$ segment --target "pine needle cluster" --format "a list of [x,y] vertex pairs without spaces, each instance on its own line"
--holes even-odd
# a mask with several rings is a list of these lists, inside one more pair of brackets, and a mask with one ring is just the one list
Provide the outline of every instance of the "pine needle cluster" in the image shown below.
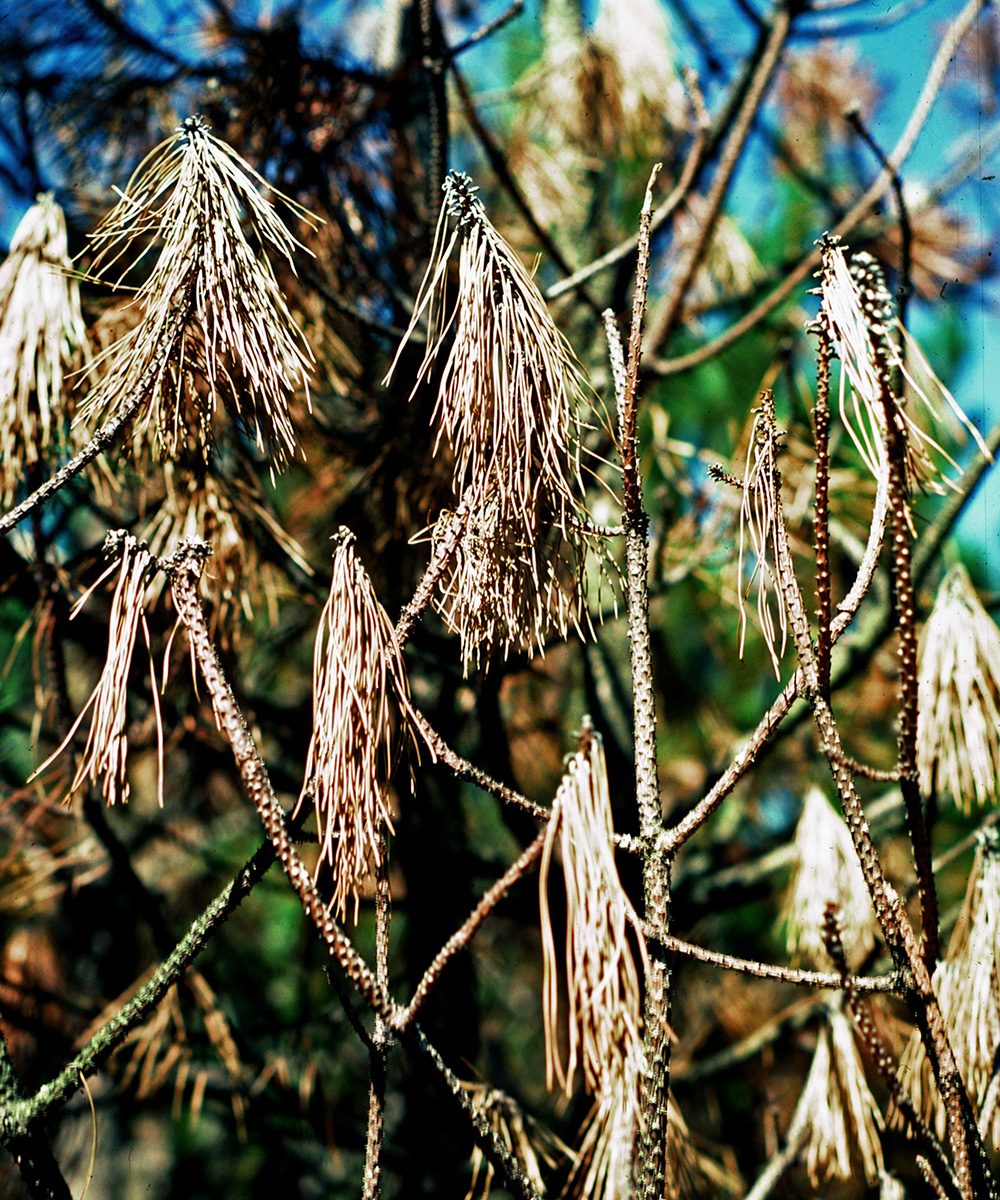
[[[448,177],[431,260],[418,297],[408,336],[426,311],[430,332],[418,379],[429,378],[451,334],[449,349],[440,373],[434,416],[439,442],[448,445],[453,459],[453,491],[466,520],[456,566],[445,581],[438,605],[450,627],[460,633],[465,667],[494,651],[542,649],[551,631],[563,636],[579,621],[586,516],[581,468],[581,408],[586,394],[583,373],[564,337],[558,332],[533,279],[491,224],[469,178],[453,171]],[[447,296],[449,261],[460,242],[457,299],[450,313]]]
[[331,868],[333,889],[331,908],[342,917],[350,897],[354,898],[356,920],[361,881],[381,859],[384,833],[393,831],[389,797],[389,783],[404,745],[414,740],[408,682],[395,632],[355,551],[353,534],[341,529],[334,557],[329,597],[322,611],[315,644],[313,675],[314,719],[299,807],[309,798],[314,805],[319,833],[320,865]]
[[[198,117],[191,117],[140,164],[119,202],[91,237],[95,252],[90,274],[121,286],[150,247],[158,247],[155,264],[132,298],[142,313],[142,321],[95,362],[102,376],[80,415],[90,418],[112,407],[154,371],[157,381],[140,427],[152,420],[161,454],[171,459],[193,444],[207,447],[212,441],[212,424],[220,401],[279,469],[295,454],[297,442],[289,410],[289,394],[306,386],[313,359],[280,291],[270,261],[253,244],[291,263],[294,250],[301,248],[262,193],[270,186]],[[305,211],[282,196],[299,217]],[[164,344],[176,345],[164,358]]]
[[[548,1087],[557,1083],[570,1096],[578,1068],[594,1104],[583,1131],[574,1177],[579,1181],[580,1194],[591,1198],[616,1197],[632,1177],[634,1139],[638,1124],[638,1083],[643,1067],[641,982],[628,931],[639,924],[616,871],[609,791],[602,743],[598,735],[587,727],[579,750],[572,757],[554,802],[541,862],[539,883],[544,964],[543,1003]],[[568,1049],[565,1063],[558,1048],[560,958],[554,944],[548,898],[548,879],[556,845],[561,853],[567,906],[565,955],[561,958],[566,974]],[[640,957],[645,961],[645,944],[639,939]]]
[[8,256],[0,267],[0,502],[10,506],[28,473],[42,466],[65,439],[68,408],[64,393],[67,373],[80,364],[87,356],[87,336],[82,317],[78,281],[70,273],[65,216],[50,194],[44,194],[27,211],[14,232]]

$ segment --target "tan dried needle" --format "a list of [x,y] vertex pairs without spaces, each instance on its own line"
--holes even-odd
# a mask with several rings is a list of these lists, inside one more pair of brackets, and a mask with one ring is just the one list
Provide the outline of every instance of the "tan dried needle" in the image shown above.
[[955,564],[945,576],[921,636],[919,658],[917,757],[922,792],[928,795],[936,791],[950,796],[959,807],[970,813],[974,803],[980,805],[1000,799],[1000,632],[982,605],[963,565]]
[[[825,321],[842,368],[840,376],[840,412],[844,423],[863,460],[878,480],[887,472],[882,378],[878,370],[876,347],[883,351],[889,370],[898,373],[936,422],[943,418],[934,397],[944,400],[956,422],[972,436],[983,453],[992,458],[982,438],[949,391],[936,377],[913,339],[898,319],[880,266],[868,252],[855,253],[849,266],[837,237],[825,237],[822,242],[821,297],[821,321]],[[954,468],[955,463],[938,442],[915,421],[902,398],[894,397],[895,418],[906,436],[908,482],[939,493],[947,482],[934,459],[937,455]],[[922,376],[919,380],[909,364],[913,364]]]
[[[216,458],[204,465],[196,460],[192,470],[167,460],[161,471],[166,493],[142,535],[153,556],[165,556],[168,550],[191,538],[203,539],[213,546],[211,566],[202,573],[200,586],[211,605],[211,633],[227,646],[237,641],[241,631],[240,616],[249,621],[254,618],[255,606],[263,600],[274,624],[280,574],[262,554],[259,546],[271,542],[306,575],[314,573],[297,541],[284,531],[265,506],[254,476],[231,478]],[[153,593],[159,592],[163,577],[156,578]]]
[[723,1166],[701,1148],[689,1129],[671,1091],[668,1096],[668,1160],[671,1165],[671,1175],[665,1194],[668,1200],[687,1200],[694,1197],[712,1197],[719,1200],[723,1197],[741,1197],[747,1192],[742,1180],[731,1164],[733,1156],[729,1154],[730,1163]]
[[849,1180],[859,1164],[869,1184],[875,1184],[884,1166],[880,1134],[884,1127],[884,1120],[868,1086],[850,1021],[837,1001],[829,1007],[819,1031],[812,1064],[792,1123],[799,1124],[804,1120],[809,1135],[805,1147],[806,1166],[813,1186],[832,1177]]
[[[1000,1040],[1000,833],[989,827],[978,834],[978,845],[961,911],[943,960],[934,972],[933,984],[941,1005],[955,1059],[980,1122],[981,1132],[996,1147],[1000,1142],[1000,1109],[993,1103],[985,1114],[984,1107],[995,1071],[995,1056]],[[946,1116],[920,1036],[915,1030],[900,1060],[900,1077],[909,1081],[910,1093],[915,1107],[942,1140],[946,1133]]]
[[[774,588],[777,613],[777,628],[769,597],[778,558],[778,523],[781,519],[776,459],[777,431],[775,427],[773,401],[769,393],[764,393],[762,408],[756,411],[749,439],[742,491],[737,579],[740,599],[739,655],[743,655],[747,622],[745,600],[756,579],[758,620],[776,676],[780,676],[780,658],[784,654],[787,638],[787,615],[781,585]],[[755,565],[744,590],[744,560],[748,538],[755,557]]]
[[[429,376],[451,331],[451,346],[442,370],[434,414],[439,440],[448,443],[453,457],[453,491],[467,517],[460,565],[448,583],[442,609],[449,623],[461,633],[466,667],[484,651],[540,648],[553,628],[563,636],[579,614],[585,519],[580,463],[580,413],[585,387],[582,371],[564,337],[556,329],[535,282],[491,224],[468,176],[450,173],[430,263],[404,343],[426,311],[429,325],[428,347],[417,379]],[[455,308],[448,312],[447,277],[450,254],[461,243]],[[470,590],[472,572],[479,577],[478,586]],[[457,223],[449,235],[449,216]]]
[[86,353],[86,332],[81,313],[78,281],[70,275],[65,216],[50,194],[44,194],[29,208],[15,230],[8,257],[0,268],[0,502],[9,507],[30,470],[51,460],[53,448],[59,447],[68,410],[64,392],[65,374],[81,363]]
[[[543,1002],[547,1082],[550,1089],[557,1081],[567,1096],[572,1093],[577,1068],[594,1103],[583,1132],[574,1176],[582,1196],[597,1198],[624,1195],[632,1172],[634,1142],[639,1123],[638,1083],[643,1067],[640,978],[628,932],[638,921],[619,879],[614,858],[613,828],[604,755],[600,737],[589,727],[584,730],[580,749],[572,756],[554,802],[540,867],[541,927],[544,963]],[[561,853],[567,905],[565,953],[557,954],[548,903],[548,877],[556,845]],[[559,967],[565,972],[568,1007],[566,1063],[558,1048]],[[638,949],[645,963],[645,946],[640,937]]]
[[60,745],[34,773],[32,779],[41,774],[72,741],[87,713],[92,713],[85,749],[74,774],[67,798],[87,782],[94,784],[101,779],[101,791],[107,804],[127,801],[130,791],[127,775],[128,739],[126,735],[128,683],[137,631],[141,628],[149,657],[152,702],[154,706],[158,741],[159,783],[159,801],[162,807],[163,733],[149,633],[144,610],[152,561],[148,549],[131,536],[119,531],[108,534],[105,544],[105,555],[116,558],[78,601],[71,612],[71,618],[77,615],[93,591],[117,569],[118,579],[110,611],[108,649],[105,664],[95,689]]
[[505,655],[512,646],[529,652],[536,647],[543,651],[545,638],[553,632],[564,638],[572,627],[578,627],[579,599],[579,569],[582,562],[575,549],[569,549],[560,529],[553,525],[540,527],[529,544],[522,523],[501,517],[501,500],[495,492],[467,510],[462,518],[446,513],[434,526],[433,539],[436,546],[447,533],[449,520],[462,520],[463,526],[452,565],[444,575],[434,604],[450,628],[459,634],[465,671],[488,657],[494,648],[501,648]]
[[[543,1196],[546,1191],[541,1167],[553,1168],[563,1159],[573,1159],[573,1152],[552,1132],[521,1109],[514,1099],[504,1092],[483,1083],[463,1082],[462,1087],[470,1097],[473,1107],[483,1115],[501,1142],[515,1157],[536,1191]],[[472,1155],[472,1178],[465,1200],[488,1200],[494,1176],[493,1166],[477,1144]]]
[[[306,387],[313,360],[280,291],[267,253],[276,255],[291,264],[295,249],[302,249],[262,194],[270,185],[197,117],[190,117],[140,164],[120,201],[91,237],[97,253],[90,272],[119,285],[153,244],[158,246],[155,264],[133,299],[143,314],[140,324],[102,356],[103,376],[83,412],[88,417],[115,405],[156,362],[179,314],[185,326],[178,353],[162,363],[151,416],[165,457],[174,457],[190,436],[207,438],[220,397],[260,449],[269,451],[273,465],[281,467],[295,454],[297,442],[288,407],[290,393]],[[297,204],[281,197],[300,218],[308,216]],[[251,243],[251,236],[263,249],[257,253]]]
[[408,683],[395,632],[355,551],[353,534],[341,529],[334,557],[329,597],[322,611],[315,644],[313,677],[314,719],[300,804],[309,796],[315,806],[320,842],[319,871],[325,863],[332,869],[333,891],[331,907],[341,918],[353,894],[356,921],[361,881],[380,860],[380,843],[384,830],[393,831],[387,789],[403,743],[413,739]]
[[794,961],[804,961],[817,969],[831,969],[823,935],[824,917],[829,902],[834,902],[837,907],[845,953],[852,966],[857,966],[874,947],[876,923],[871,901],[846,823],[817,786],[807,789],[793,844],[794,866],[783,910],[787,948]]

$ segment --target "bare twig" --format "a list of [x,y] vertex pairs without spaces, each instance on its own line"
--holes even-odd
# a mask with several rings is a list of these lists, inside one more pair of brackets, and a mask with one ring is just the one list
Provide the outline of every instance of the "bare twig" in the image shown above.
[[457,777],[472,783],[506,803],[519,807],[538,820],[547,821],[550,814],[544,807],[529,800],[514,789],[494,779],[485,772],[455,752],[433,728],[423,713],[415,709],[415,725],[436,757],[453,771]]
[[[943,38],[907,126],[887,160],[889,164],[837,224],[832,232],[842,236],[858,225],[891,185],[893,172],[898,171],[911,149],[933,105],[958,45],[987,0],[969,0]],[[785,301],[820,262],[819,249],[808,252],[782,279],[781,283],[751,310],[720,335],[696,350],[673,359],[647,357],[646,369],[650,374],[667,377],[688,371],[715,357],[741,338]]]
[[424,973],[405,1012],[397,1024],[397,1030],[402,1033],[411,1025],[450,960],[469,945],[473,937],[489,914],[511,889],[527,872],[541,853],[546,835],[544,829],[525,850],[499,880],[488,889],[465,922],[447,941]]
[[[637,267],[627,360],[621,372],[621,352],[614,323],[606,320],[615,369],[623,475],[623,525],[625,532],[627,613],[632,672],[636,794],[643,853],[643,885],[646,919],[659,936],[667,933],[669,920],[670,863],[657,838],[662,828],[656,749],[655,700],[649,638],[647,516],[643,508],[636,442],[636,422],[639,369],[649,267],[652,189],[661,166],[657,163],[651,174],[640,216]],[[663,1197],[667,1172],[668,1108],[670,1039],[669,1032],[670,984],[668,958],[661,947],[650,951],[646,983],[643,1051],[648,1066],[640,1081],[639,1132],[637,1142],[637,1195],[643,1200]]]
[[447,1066],[436,1049],[428,1040],[418,1025],[414,1025],[407,1039],[433,1067],[436,1079],[446,1088],[468,1117],[477,1143],[494,1163],[500,1167],[506,1177],[508,1190],[520,1200],[542,1200],[539,1194],[514,1154],[509,1150],[491,1127],[481,1111],[475,1107],[467,1091],[462,1087],[462,1083]]
[[[664,202],[657,207],[650,220],[650,233],[655,232],[665,224],[686,197],[699,168],[703,165],[707,138],[705,126],[699,121],[698,131],[685,160],[680,177]],[[640,235],[636,234],[621,242],[611,250],[547,289],[544,295],[547,300],[552,300],[580,286],[595,275],[614,266],[637,251]]]
[[756,68],[724,144],[692,237],[685,247],[673,271],[669,290],[651,319],[648,334],[648,347],[651,354],[668,339],[678,320],[686,293],[705,252],[736,168],[779,61],[781,52],[792,26],[792,7],[780,4],[775,9],[771,24],[762,39]]
[[[760,978],[774,979],[796,985],[821,988],[840,988],[845,986],[840,974],[811,971],[761,963],[706,949],[669,934],[658,939],[670,950],[699,961]],[[895,992],[900,984],[896,972],[884,976],[870,977],[854,977],[851,982],[858,992]],[[654,932],[644,924],[644,932],[648,939],[655,940]]]
[[0,518],[0,534],[7,532],[76,476],[100,454],[108,450],[116,443],[147,400],[161,378],[167,362],[180,342],[185,325],[190,315],[193,299],[190,289],[173,308],[164,326],[161,339],[146,368],[130,393],[117,404],[113,416],[99,429],[85,447],[22,502]]
[[809,1131],[807,1110],[800,1105],[796,1110],[795,1118],[786,1135],[785,1144],[779,1152],[771,1157],[763,1172],[758,1177],[752,1188],[746,1194],[745,1200],[764,1200],[775,1190],[784,1174],[795,1162],[808,1137]]
[[129,1033],[143,1023],[232,911],[237,907],[274,861],[274,852],[270,843],[264,843],[233,881],[195,920],[184,937],[147,982],[93,1037],[89,1042],[58,1075],[38,1089],[34,1096],[21,1103],[18,1119],[27,1124],[61,1104],[81,1087],[81,1078],[96,1071],[122,1043]]
[[[376,1013],[374,1033],[369,1047],[370,1079],[363,1200],[378,1200],[380,1193],[381,1154],[384,1130],[386,1072],[389,1044],[391,1035],[383,1018]],[[376,980],[385,993],[389,993],[388,962],[388,944],[391,915],[389,888],[388,847],[384,827],[379,834],[379,851],[376,870]]]

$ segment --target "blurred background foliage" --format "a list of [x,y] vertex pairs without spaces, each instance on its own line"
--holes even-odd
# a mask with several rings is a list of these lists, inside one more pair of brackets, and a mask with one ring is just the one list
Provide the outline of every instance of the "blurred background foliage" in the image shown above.
[[[275,481],[239,430],[206,467],[174,478],[126,448],[75,481],[0,547],[0,920],[0,1016],[26,1089],[44,1081],[168,950],[262,840],[207,707],[176,660],[162,699],[168,742],[164,808],[156,807],[155,738],[147,683],[134,667],[129,805],[105,811],[94,794],[61,803],[70,767],[26,786],[27,775],[59,742],[100,671],[109,599],[100,590],[73,622],[68,606],[98,576],[104,532],[183,523],[183,494],[203,501],[202,535],[216,544],[214,612],[224,660],[285,801],[298,797],[311,719],[311,647],[328,574],[330,534],[346,523],[390,616],[406,601],[429,553],[419,534],[451,499],[444,453],[434,454],[430,387],[408,396],[423,347],[409,347],[392,387],[381,386],[427,262],[445,167],[469,170],[493,221],[547,289],[632,236],[652,161],[665,163],[654,204],[661,204],[694,161],[690,193],[655,233],[641,445],[649,511],[662,796],[667,816],[679,816],[707,790],[780,688],[754,628],[737,655],[736,492],[709,479],[713,462],[742,475],[755,396],[773,386],[785,435],[785,502],[805,584],[810,582],[813,358],[808,279],[734,344],[688,371],[671,367],[750,311],[842,216],[879,170],[844,111],[876,122],[887,91],[878,54],[859,55],[854,33],[873,35],[860,5],[796,5],[792,29],[703,258],[668,329],[662,309],[772,18],[743,3],[544,0],[466,44],[503,6],[466,0],[435,3],[27,0],[5,11],[0,49],[0,184],[11,215],[48,190],[65,210],[71,253],[87,268],[87,235],[148,151],[196,111],[270,182],[324,222],[313,230],[284,213],[307,250],[279,280],[317,361],[310,397],[295,404],[303,457]],[[368,1061],[345,993],[283,879],[272,873],[242,905],[152,1021],[91,1085],[97,1112],[97,1165],[89,1197],[356,1196],[364,1163]],[[587,712],[605,739],[618,830],[634,831],[627,635],[610,587],[594,579],[594,636],[529,661],[515,656],[463,679],[456,640],[431,618],[406,651],[414,698],[458,752],[547,805]],[[695,1140],[736,1194],[773,1152],[809,1065],[815,997],[686,961],[676,971],[674,1091]],[[676,864],[675,933],[718,950],[786,962],[780,914],[794,828],[807,785],[827,782],[803,723],[783,735]],[[394,801],[392,979],[402,997],[486,888],[535,834],[534,822],[425,761]],[[462,1079],[490,1081],[572,1144],[584,1102],[560,1103],[543,1088],[537,890],[528,882],[509,896],[427,1005],[424,1028]],[[969,177],[986,169],[957,117],[932,171],[904,181],[909,229],[888,192],[846,239],[884,262],[928,357],[945,382],[954,379],[970,349],[967,315],[991,277],[995,208],[976,229],[957,200]],[[384,1194],[465,1196],[472,1148],[464,1123],[399,1051],[391,1057]],[[552,311],[594,383],[592,430],[594,519],[617,521],[610,382],[600,310],[628,313],[635,255],[552,298]],[[865,761],[889,763],[894,742],[893,643],[860,633],[858,673],[835,696],[847,743]],[[833,459],[834,594],[847,591],[867,531],[874,485],[842,434]],[[997,19],[985,9],[975,29],[979,57],[958,57],[939,102],[956,110],[978,87],[981,125],[995,113]],[[53,1122],[54,1147],[78,1196],[92,1144],[90,1106],[79,1094]],[[85,281],[83,309],[95,350],[129,319],[118,294]],[[867,786],[894,879],[909,879],[907,861],[891,847],[903,820],[890,788]],[[938,813],[934,849],[947,849],[983,816]],[[943,875],[945,924],[961,899],[972,849]],[[155,654],[162,656],[174,618],[163,598],[149,615]],[[374,914],[365,900],[355,936],[370,959]],[[918,1190],[901,1134],[888,1156]],[[940,499],[927,495],[914,508],[919,531],[932,522]],[[691,1191],[718,1195],[718,1177],[693,1173]],[[0,1192],[21,1196],[15,1169],[5,1161]],[[830,1184],[829,1197],[866,1195],[858,1182]],[[799,1168],[783,1194],[814,1194]],[[928,609],[940,570],[931,568],[919,594]],[[860,624],[886,595],[881,576]],[[886,22],[886,45],[899,54],[899,29]]]

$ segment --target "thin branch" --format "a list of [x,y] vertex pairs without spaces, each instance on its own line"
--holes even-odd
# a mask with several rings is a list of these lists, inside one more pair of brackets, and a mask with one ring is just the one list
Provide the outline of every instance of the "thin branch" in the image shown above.
[[164,326],[162,338],[143,373],[130,394],[115,407],[115,415],[102,426],[84,448],[21,503],[0,518],[0,534],[6,533],[78,474],[101,453],[111,448],[138,412],[159,380],[168,360],[180,342],[184,328],[192,310],[193,295],[190,289],[182,300],[174,306]]
[[494,779],[485,772],[455,752],[433,727],[419,709],[414,708],[414,724],[437,759],[449,767],[458,778],[471,783],[506,803],[519,807],[540,821],[547,821],[550,815],[546,808],[531,801],[514,789]]
[[423,975],[405,1012],[396,1027],[398,1032],[403,1032],[412,1024],[431,991],[439,980],[445,967],[455,955],[467,947],[487,916],[525,874],[540,855],[544,845],[546,834],[544,828],[499,880],[488,889],[465,922],[447,941]]
[[[685,198],[698,171],[703,166],[707,142],[707,132],[704,124],[699,122],[698,131],[685,160],[679,180],[666,199],[652,214],[650,225],[651,235],[663,226]],[[639,238],[638,233],[625,240],[603,255],[547,289],[544,294],[546,299],[551,301],[580,286],[595,275],[617,264],[638,250]]]
[[436,545],[429,564],[419,582],[410,601],[406,604],[395,627],[395,636],[400,649],[406,644],[424,611],[430,606],[439,583],[451,564],[466,526],[466,518],[470,507],[471,495],[467,490],[455,512],[451,515],[446,531]]
[[468,1093],[462,1086],[461,1082],[447,1066],[438,1051],[428,1040],[419,1025],[413,1025],[407,1036],[407,1042],[415,1048],[434,1069],[435,1077],[455,1099],[470,1121],[476,1142],[493,1163],[500,1167],[506,1178],[506,1188],[520,1200],[541,1200],[540,1195],[514,1155],[490,1126],[483,1113],[474,1106]]
[[829,557],[829,486],[830,478],[829,443],[830,423],[829,388],[832,347],[825,320],[820,330],[819,345],[817,349],[817,396],[813,414],[815,453],[814,539],[816,571],[817,621],[817,663],[819,688],[828,700],[830,695],[830,674],[832,603]]
[[427,175],[427,209],[431,223],[434,219],[448,167],[449,151],[449,120],[445,79],[445,59],[442,55],[443,37],[434,0],[419,0],[418,8],[423,67],[428,95],[429,129],[429,149]]
[[907,439],[904,426],[898,417],[899,405],[892,388],[892,373],[885,334],[876,334],[873,326],[871,333],[875,369],[879,381],[884,422],[892,527],[892,548],[891,563],[896,627],[898,631],[899,691],[898,768],[919,885],[923,953],[929,971],[933,971],[938,952],[938,902],[932,866],[930,842],[920,792],[916,750],[918,715],[918,651],[907,480]]
[[[846,987],[839,974],[804,970],[761,963],[706,949],[670,935],[658,938],[666,948],[705,963],[761,978],[773,979],[799,986],[842,989]],[[895,993],[899,986],[899,975],[894,972],[884,976],[854,977],[851,982],[859,992]],[[657,937],[650,928],[644,925],[643,931],[648,939],[653,940]]]
[[648,334],[649,353],[668,340],[679,318],[684,298],[706,250],[737,166],[741,158],[755,118],[764,100],[792,25],[792,6],[782,4],[777,6],[769,29],[762,36],[758,61],[745,95],[731,126],[697,220],[694,232],[681,254],[672,274],[669,290],[651,319]]
[[275,857],[273,847],[266,842],[257,851],[226,889],[193,922],[187,933],[150,979],[92,1038],[58,1075],[38,1089],[34,1096],[21,1102],[17,1109],[18,1119],[27,1125],[62,1104],[81,1087],[81,1079],[95,1072],[123,1042],[129,1033],[144,1022],[225,920],[238,906],[269,868]]
[[[655,164],[648,183],[639,222],[638,256],[627,361],[622,378],[620,349],[613,321],[606,321],[615,369],[622,459],[623,491],[622,523],[625,531],[626,597],[632,679],[636,799],[643,852],[643,884],[645,916],[658,935],[665,935],[669,927],[670,895],[670,861],[658,842],[662,821],[656,749],[655,700],[649,630],[647,516],[643,507],[636,438],[639,368],[649,272],[652,190],[661,165]],[[641,1074],[637,1147],[637,1195],[640,1200],[658,1200],[663,1196],[669,1168],[667,1159],[670,1038],[670,970],[662,944],[650,947],[646,975],[643,1048],[647,1069]]]
[[[842,236],[850,232],[867,214],[891,185],[893,172],[897,172],[908,155],[927,118],[959,43],[988,0],[969,0],[946,34],[934,59],[923,89],[908,123],[888,160],[889,168],[883,168],[875,180],[837,224],[831,233]],[[774,311],[814,270],[820,261],[821,251],[816,249],[806,254],[785,276],[780,284],[750,311],[712,341],[687,354],[671,359],[658,358],[651,355],[647,358],[646,371],[660,377],[669,377],[692,369],[715,357],[737,341]]]
[[823,931],[823,937],[827,952],[836,966],[846,993],[848,1011],[855,1025],[858,1037],[889,1090],[895,1104],[906,1120],[912,1133],[922,1144],[925,1157],[934,1164],[936,1178],[949,1181],[953,1192],[956,1188],[949,1164],[935,1135],[917,1112],[907,1091],[900,1080],[897,1062],[889,1051],[877,1029],[869,1010],[862,1002],[849,972],[837,918],[836,905],[830,901],[826,907]]
[[622,523],[625,531],[627,608],[634,700],[636,783],[641,835],[645,840],[653,840],[661,828],[662,820],[657,775],[655,736],[655,702],[649,638],[648,607],[648,553],[646,543],[648,519],[643,507],[636,436],[639,367],[642,345],[642,328],[649,274],[650,224],[653,185],[661,167],[658,163],[651,173],[640,218],[638,261],[624,383],[618,397],[623,485],[623,506]]
[[453,58],[483,40],[489,37],[513,19],[522,13],[524,6],[524,0],[514,0],[506,10],[494,18],[486,22],[462,42],[448,50],[448,55]]
[[0,1140],[14,1158],[26,1188],[34,1200],[72,1200],[71,1194],[39,1120],[23,1120],[20,1115],[23,1105],[19,1083],[10,1057],[5,1037],[0,1029]]
[[793,1121],[786,1135],[785,1145],[777,1154],[773,1155],[753,1186],[746,1194],[745,1200],[765,1200],[777,1187],[786,1171],[794,1164],[809,1135],[808,1113],[804,1106],[797,1106]]
[[[892,188],[896,203],[900,233],[900,264],[897,293],[897,307],[899,323],[905,327],[907,310],[912,291],[911,277],[913,232],[900,174],[892,166],[885,154],[864,124],[858,111],[855,107],[844,114],[846,120],[870,149],[884,169],[891,172]],[[900,347],[900,353],[905,354],[905,341]]]
[[[363,1195],[363,1200],[379,1200],[381,1155],[384,1132],[387,1058],[391,1035],[382,1017],[376,1013],[374,1034],[369,1045],[370,1080]],[[376,979],[385,994],[389,995],[388,960],[388,943],[391,918],[388,863],[388,844],[384,828],[379,833],[376,873]]]

